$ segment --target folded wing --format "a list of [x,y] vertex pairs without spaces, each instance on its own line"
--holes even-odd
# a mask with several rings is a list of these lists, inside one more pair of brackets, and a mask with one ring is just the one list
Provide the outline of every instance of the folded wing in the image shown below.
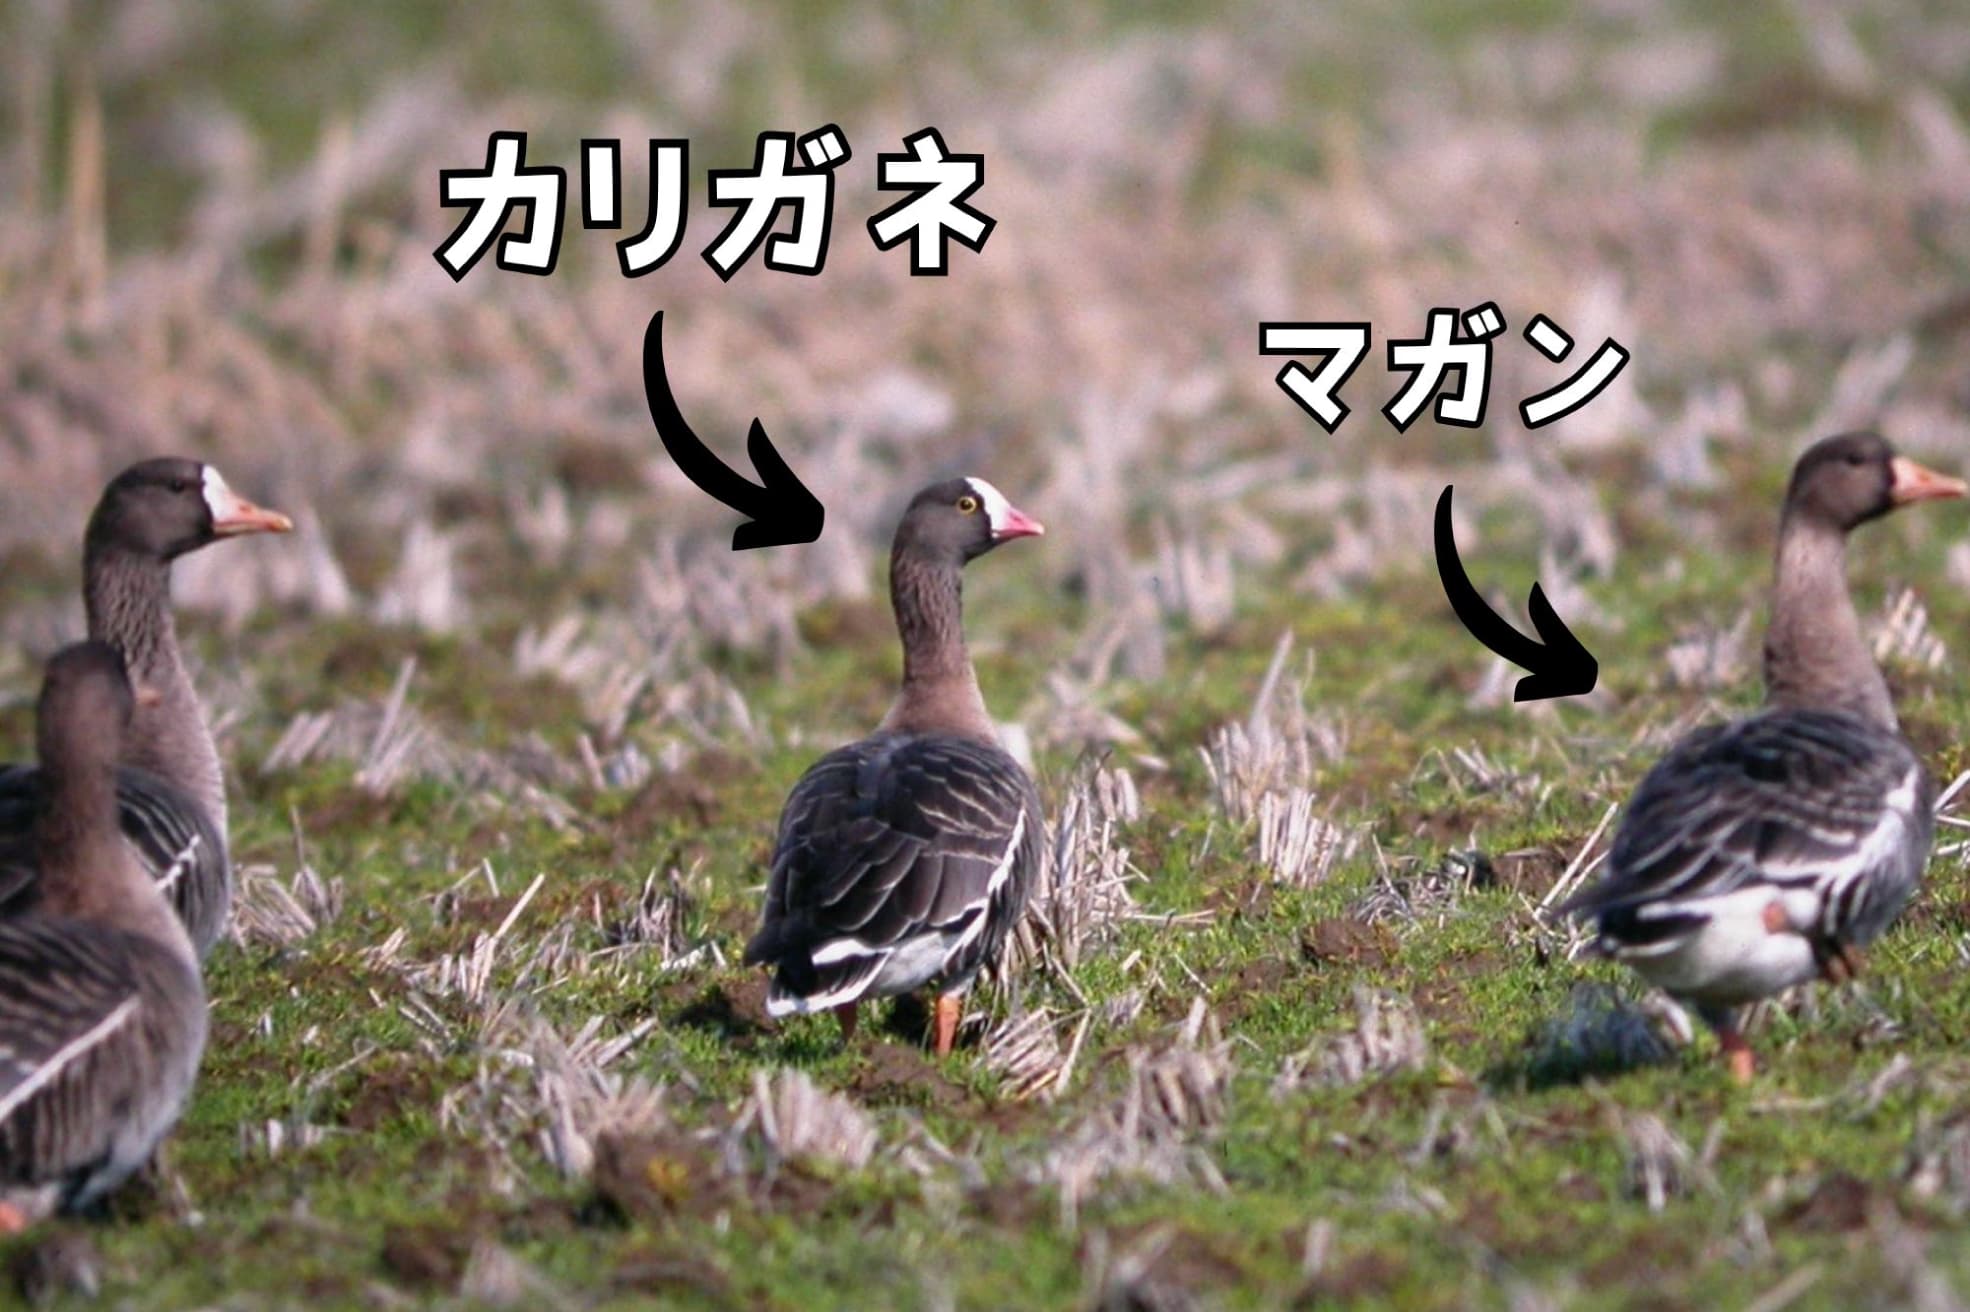
[[1813,932],[1829,942],[1865,945],[1889,925],[1916,888],[1933,838],[1933,784],[1913,751],[1891,731],[1841,712],[1776,710],[1688,736],[1648,774],[1630,802],[1610,854],[1606,879],[1568,904],[1568,909],[1595,917],[1610,946],[1645,946],[1687,931],[1701,921],[1704,903],[1756,885],[1769,888],[1791,905],[1809,905]]
[[[127,766],[118,772],[118,796],[121,826],[144,867],[176,909],[202,958],[223,933],[230,908],[231,875],[225,840],[208,814],[190,795],[154,773]],[[34,820],[45,800],[39,768],[20,764],[0,767],[0,917],[31,908],[38,872],[31,841]]]
[[778,964],[769,1005],[776,1014],[834,1006],[870,994],[902,992],[937,978],[945,988],[963,987],[997,952],[1023,905],[1042,851],[1042,824],[1037,796],[1027,773],[1001,749],[971,739],[927,735],[880,735],[835,751],[816,763],[796,785],[783,812],[761,930],[748,947],[747,961]]

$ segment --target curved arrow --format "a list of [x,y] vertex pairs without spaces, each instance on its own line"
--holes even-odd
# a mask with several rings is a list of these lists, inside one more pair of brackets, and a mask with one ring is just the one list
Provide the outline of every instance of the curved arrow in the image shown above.
[[1527,637],[1491,609],[1469,580],[1458,555],[1454,539],[1451,513],[1453,485],[1446,485],[1437,503],[1435,519],[1435,559],[1444,591],[1458,619],[1485,647],[1530,671],[1515,685],[1514,700],[1519,702],[1585,694],[1595,688],[1599,664],[1556,614],[1537,581],[1532,585],[1527,609],[1542,642]]
[[671,390],[662,352],[663,310],[654,312],[644,336],[643,369],[647,404],[659,436],[678,468],[699,488],[750,519],[735,530],[732,543],[734,551],[816,541],[821,534],[826,514],[823,506],[782,460],[757,417],[751,422],[746,449],[761,483],[756,485],[732,469],[702,443],[681,414]]

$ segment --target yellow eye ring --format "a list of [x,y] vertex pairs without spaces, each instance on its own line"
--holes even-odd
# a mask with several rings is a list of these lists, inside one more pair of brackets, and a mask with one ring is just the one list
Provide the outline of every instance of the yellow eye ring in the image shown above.
[[961,513],[969,515],[975,513],[979,508],[980,504],[979,499],[971,495],[963,495],[956,502],[956,507]]

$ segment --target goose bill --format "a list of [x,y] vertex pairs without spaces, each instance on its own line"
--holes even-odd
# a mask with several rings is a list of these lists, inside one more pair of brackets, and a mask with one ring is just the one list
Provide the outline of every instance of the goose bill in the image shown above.
[[1905,457],[1899,456],[1892,459],[1890,497],[1896,506],[1925,500],[1959,498],[1965,496],[1970,487],[1964,480],[1939,473]]
[[204,496],[211,513],[215,537],[224,538],[259,533],[286,533],[292,531],[293,523],[289,517],[279,512],[258,506],[234,492],[216,470],[207,466],[204,478]]
[[1045,529],[1041,523],[1012,505],[999,489],[984,479],[975,477],[965,480],[971,490],[983,503],[992,539],[995,543],[1018,537],[1044,535]]
[[1040,536],[1045,534],[1045,525],[1009,504],[992,517],[992,537],[998,541],[1027,536]]

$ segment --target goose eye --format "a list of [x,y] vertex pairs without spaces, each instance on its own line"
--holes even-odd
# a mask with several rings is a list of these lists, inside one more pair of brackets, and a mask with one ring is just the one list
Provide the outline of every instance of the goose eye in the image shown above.
[[976,497],[967,494],[960,497],[956,502],[956,507],[961,513],[969,515],[975,513],[979,508],[980,503]]
[[168,483],[168,488],[172,493],[181,495],[190,491],[192,486],[189,480],[182,478],[171,478]]

